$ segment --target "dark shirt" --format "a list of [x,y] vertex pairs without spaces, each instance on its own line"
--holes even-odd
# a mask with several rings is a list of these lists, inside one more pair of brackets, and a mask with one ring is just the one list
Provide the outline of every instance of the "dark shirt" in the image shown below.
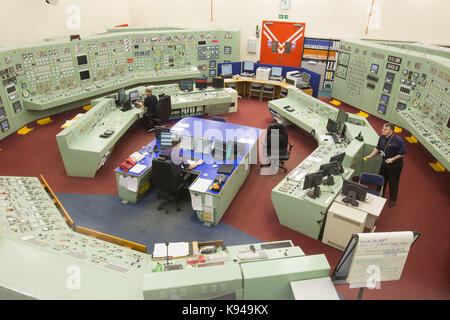
[[400,155],[406,155],[407,153],[406,146],[404,141],[400,136],[393,134],[392,133],[391,137],[387,138],[383,135],[380,137],[378,143],[376,147],[380,152],[382,151],[386,154],[381,158],[384,160],[395,157],[395,156]]
[[157,97],[153,95],[149,95],[145,98],[144,102],[144,106],[146,109],[146,114],[149,115],[154,115],[156,111],[156,108],[158,101]]
[[188,168],[190,165],[187,161],[187,160],[182,157],[179,153],[177,155],[176,152],[171,152],[171,154],[170,158],[172,162],[173,163],[174,163],[177,168],[178,172],[181,173],[181,170],[184,169]]

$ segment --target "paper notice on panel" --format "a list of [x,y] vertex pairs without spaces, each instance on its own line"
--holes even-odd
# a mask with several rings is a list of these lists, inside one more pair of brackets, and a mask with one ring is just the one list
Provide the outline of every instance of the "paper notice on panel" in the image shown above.
[[205,197],[204,201],[204,205],[209,207],[213,207],[213,196],[209,195],[206,194]]
[[202,211],[203,207],[202,206],[202,200],[201,195],[192,195],[191,193],[191,199],[193,210],[200,211]]
[[400,279],[407,256],[414,237],[412,232],[389,232],[385,233],[364,233],[358,234],[359,239],[357,244],[347,280],[351,288],[360,287],[375,287],[376,283],[383,281],[398,280]]

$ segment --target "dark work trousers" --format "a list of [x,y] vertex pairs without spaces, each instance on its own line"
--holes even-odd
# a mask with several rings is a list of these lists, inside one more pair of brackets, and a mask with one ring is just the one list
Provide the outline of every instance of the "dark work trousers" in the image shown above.
[[140,120],[143,125],[147,131],[153,128],[154,127],[152,119],[152,116],[148,114],[144,114],[142,118]]
[[400,176],[402,170],[403,164],[403,160],[402,158],[395,161],[391,164],[387,164],[383,159],[381,166],[379,174],[384,177],[385,181],[384,183],[383,194],[382,196],[384,196],[386,189],[388,183],[389,185],[389,200],[396,201],[399,186]]

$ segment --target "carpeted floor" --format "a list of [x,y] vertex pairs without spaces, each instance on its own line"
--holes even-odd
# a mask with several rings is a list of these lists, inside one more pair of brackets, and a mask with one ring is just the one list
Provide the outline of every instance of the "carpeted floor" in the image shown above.
[[[122,205],[117,195],[117,187],[113,170],[129,155],[154,139],[154,134],[148,134],[136,123],[115,146],[111,156],[94,178],[81,178],[67,177],[57,146],[55,137],[64,122],[83,110],[77,109],[53,116],[53,123],[41,126],[34,123],[27,125],[35,129],[23,137],[15,133],[0,141],[0,159],[2,164],[8,164],[0,167],[0,175],[25,176],[37,176],[42,173],[77,225],[83,226],[145,244],[151,249],[154,242],[200,240],[224,240],[225,245],[290,239],[307,254],[325,254],[333,271],[342,252],[279,224],[278,219],[270,198],[271,189],[286,176],[282,171],[273,176],[260,176],[258,166],[252,166],[250,174],[217,227],[206,227],[198,223],[188,202],[181,211],[167,214],[153,210],[157,206],[151,193],[136,205]],[[382,283],[381,290],[365,290],[364,299],[450,299],[450,235],[448,231],[449,221],[449,173],[435,173],[427,164],[436,160],[419,144],[407,144],[408,152],[401,178],[398,201],[394,208],[385,208],[377,222],[377,232],[414,230],[423,234],[410,252],[401,280]],[[239,99],[239,111],[223,116],[231,123],[267,129],[272,120],[267,108],[267,101]],[[298,128],[288,127],[289,139],[294,144],[291,159],[285,164],[290,171],[316,148],[317,144],[310,135]],[[341,285],[336,288],[345,299],[355,299],[358,289],[348,289],[348,285]],[[369,121],[378,133],[384,121],[370,115]],[[348,112],[359,112],[355,108],[343,104],[340,108]],[[402,132],[400,136],[408,136],[409,132]],[[330,98],[320,98],[327,103]]]

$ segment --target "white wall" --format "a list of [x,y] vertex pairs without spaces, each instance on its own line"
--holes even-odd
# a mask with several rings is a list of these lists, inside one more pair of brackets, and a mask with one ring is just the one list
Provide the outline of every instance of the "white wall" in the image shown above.
[[[0,30],[0,46],[5,47],[17,45],[24,45],[40,41],[46,38],[51,38],[73,34],[90,35],[105,32],[107,28],[117,25],[129,23],[129,7],[128,0],[59,0],[58,6],[53,6],[46,3],[45,0],[0,0],[1,7]],[[77,5],[80,9],[80,29],[69,29],[67,22],[70,16],[67,12],[69,5]]]
[[[368,36],[364,35],[368,21],[370,4],[373,0],[292,0],[292,8],[287,11],[282,11],[279,7],[279,0],[136,0],[129,0],[130,12],[130,26],[164,26],[222,28],[232,28],[241,30],[241,59],[257,60],[259,56],[260,41],[257,45],[257,54],[247,55],[247,38],[255,38],[255,29],[257,24],[261,28],[261,20],[278,20],[278,13],[288,14],[289,19],[281,21],[306,22],[306,36],[341,39],[376,39],[419,42],[450,45],[450,20],[448,16],[450,9],[450,0],[375,0],[374,24],[378,24],[379,29],[369,29]],[[211,1],[213,5],[213,22],[211,22]]]

